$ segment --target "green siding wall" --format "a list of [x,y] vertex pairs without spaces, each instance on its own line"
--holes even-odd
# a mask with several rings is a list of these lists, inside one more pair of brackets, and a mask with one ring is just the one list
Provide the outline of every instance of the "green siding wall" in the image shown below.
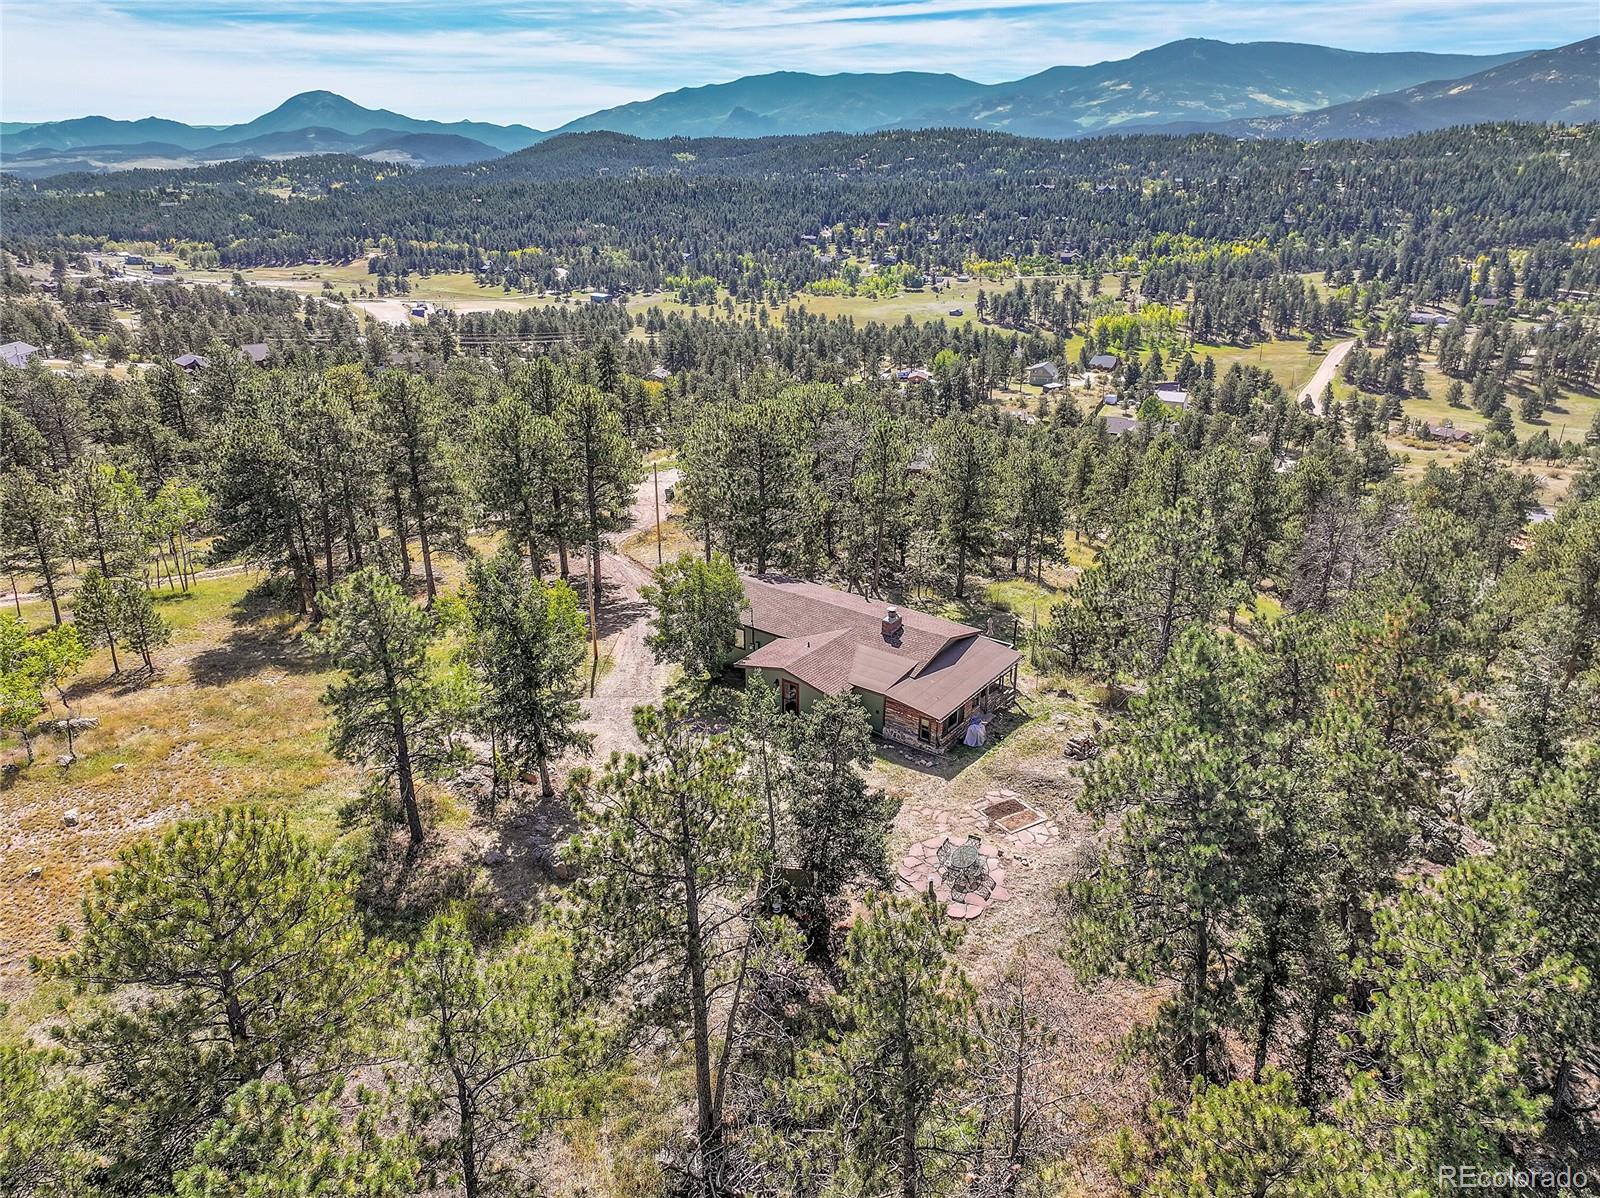
[[[801,710],[805,712],[822,693],[803,681],[780,669],[764,668],[759,671],[763,680],[773,686],[777,686],[781,678],[786,678],[798,684]],[[855,688],[853,693],[860,697],[869,715],[871,726],[874,732],[881,734],[884,720],[884,699],[882,695]],[[741,656],[780,638],[745,625],[748,647],[739,649]]]
[[884,699],[882,695],[856,688],[854,692],[862,701],[869,715],[873,732],[881,734],[883,726],[884,712]]

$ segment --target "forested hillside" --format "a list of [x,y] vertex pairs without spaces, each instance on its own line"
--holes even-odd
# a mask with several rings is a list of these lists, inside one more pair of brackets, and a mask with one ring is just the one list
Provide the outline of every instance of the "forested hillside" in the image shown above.
[[[1462,262],[1507,246],[1539,246],[1568,257],[1586,229],[1598,170],[1589,131],[1488,125],[1383,143],[1249,144],[1215,136],[1139,137],[1064,143],[959,131],[775,139],[645,142],[605,132],[563,137],[481,166],[412,171],[335,158],[224,166],[197,172],[142,172],[7,184],[8,236],[17,247],[145,240],[212,244],[225,268],[356,257],[376,245],[373,272],[466,271],[517,290],[569,286],[638,290],[689,273],[714,279],[741,299],[788,292],[838,273],[838,256],[857,245],[886,250],[922,270],[959,271],[965,259],[1059,262],[1061,255],[1109,269],[1162,253],[1263,247],[1281,269],[1359,272],[1450,296],[1457,290]],[[1596,290],[1589,254],[1584,269],[1560,285]],[[816,241],[830,229],[834,254]]]
[[[605,133],[558,138],[489,165],[413,172],[341,157],[6,185],[0,379],[0,753],[0,995],[0,1193],[75,1195],[959,1196],[1432,1195],[1446,1170],[1581,1170],[1600,1157],[1600,246],[1591,130],[1492,125],[1372,146],[1144,136],[1064,145],[967,132],[648,143]],[[1019,649],[1018,681],[956,741],[875,739],[866,694],[907,627]],[[752,575],[819,582],[870,608],[872,645],[834,690],[791,691],[730,667],[755,641]],[[506,307],[479,311],[437,300],[386,324],[364,306],[450,271]],[[965,275],[974,311],[881,320],[828,308],[949,290]],[[317,259],[344,272],[291,292],[247,272]],[[810,651],[834,628],[783,631]]]

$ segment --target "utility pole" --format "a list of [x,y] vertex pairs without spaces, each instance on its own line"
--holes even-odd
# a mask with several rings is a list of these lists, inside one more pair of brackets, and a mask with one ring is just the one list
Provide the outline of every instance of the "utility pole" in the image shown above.
[[658,567],[663,564],[662,536],[661,523],[659,479],[659,462],[652,462],[652,467],[654,498],[655,528],[657,545]]

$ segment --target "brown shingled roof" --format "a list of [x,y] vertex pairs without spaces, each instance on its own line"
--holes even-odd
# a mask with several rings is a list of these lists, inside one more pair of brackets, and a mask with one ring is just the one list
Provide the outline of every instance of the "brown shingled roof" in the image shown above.
[[813,583],[770,576],[744,579],[748,621],[755,629],[781,638],[749,653],[739,664],[746,669],[779,668],[824,693],[837,694],[853,687],[890,697],[934,718],[942,718],[1021,660],[1019,654],[967,626],[920,612],[901,610],[899,628],[886,635],[882,623],[886,608],[883,604]]

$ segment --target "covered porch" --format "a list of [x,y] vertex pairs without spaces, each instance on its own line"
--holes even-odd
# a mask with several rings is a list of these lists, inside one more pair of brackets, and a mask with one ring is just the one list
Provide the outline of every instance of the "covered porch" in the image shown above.
[[963,743],[975,715],[986,728],[990,719],[1016,706],[1019,698],[1018,679],[1019,663],[1012,663],[1008,668],[971,695],[954,710],[938,719],[894,700],[885,700],[881,736],[894,743],[942,754]]

